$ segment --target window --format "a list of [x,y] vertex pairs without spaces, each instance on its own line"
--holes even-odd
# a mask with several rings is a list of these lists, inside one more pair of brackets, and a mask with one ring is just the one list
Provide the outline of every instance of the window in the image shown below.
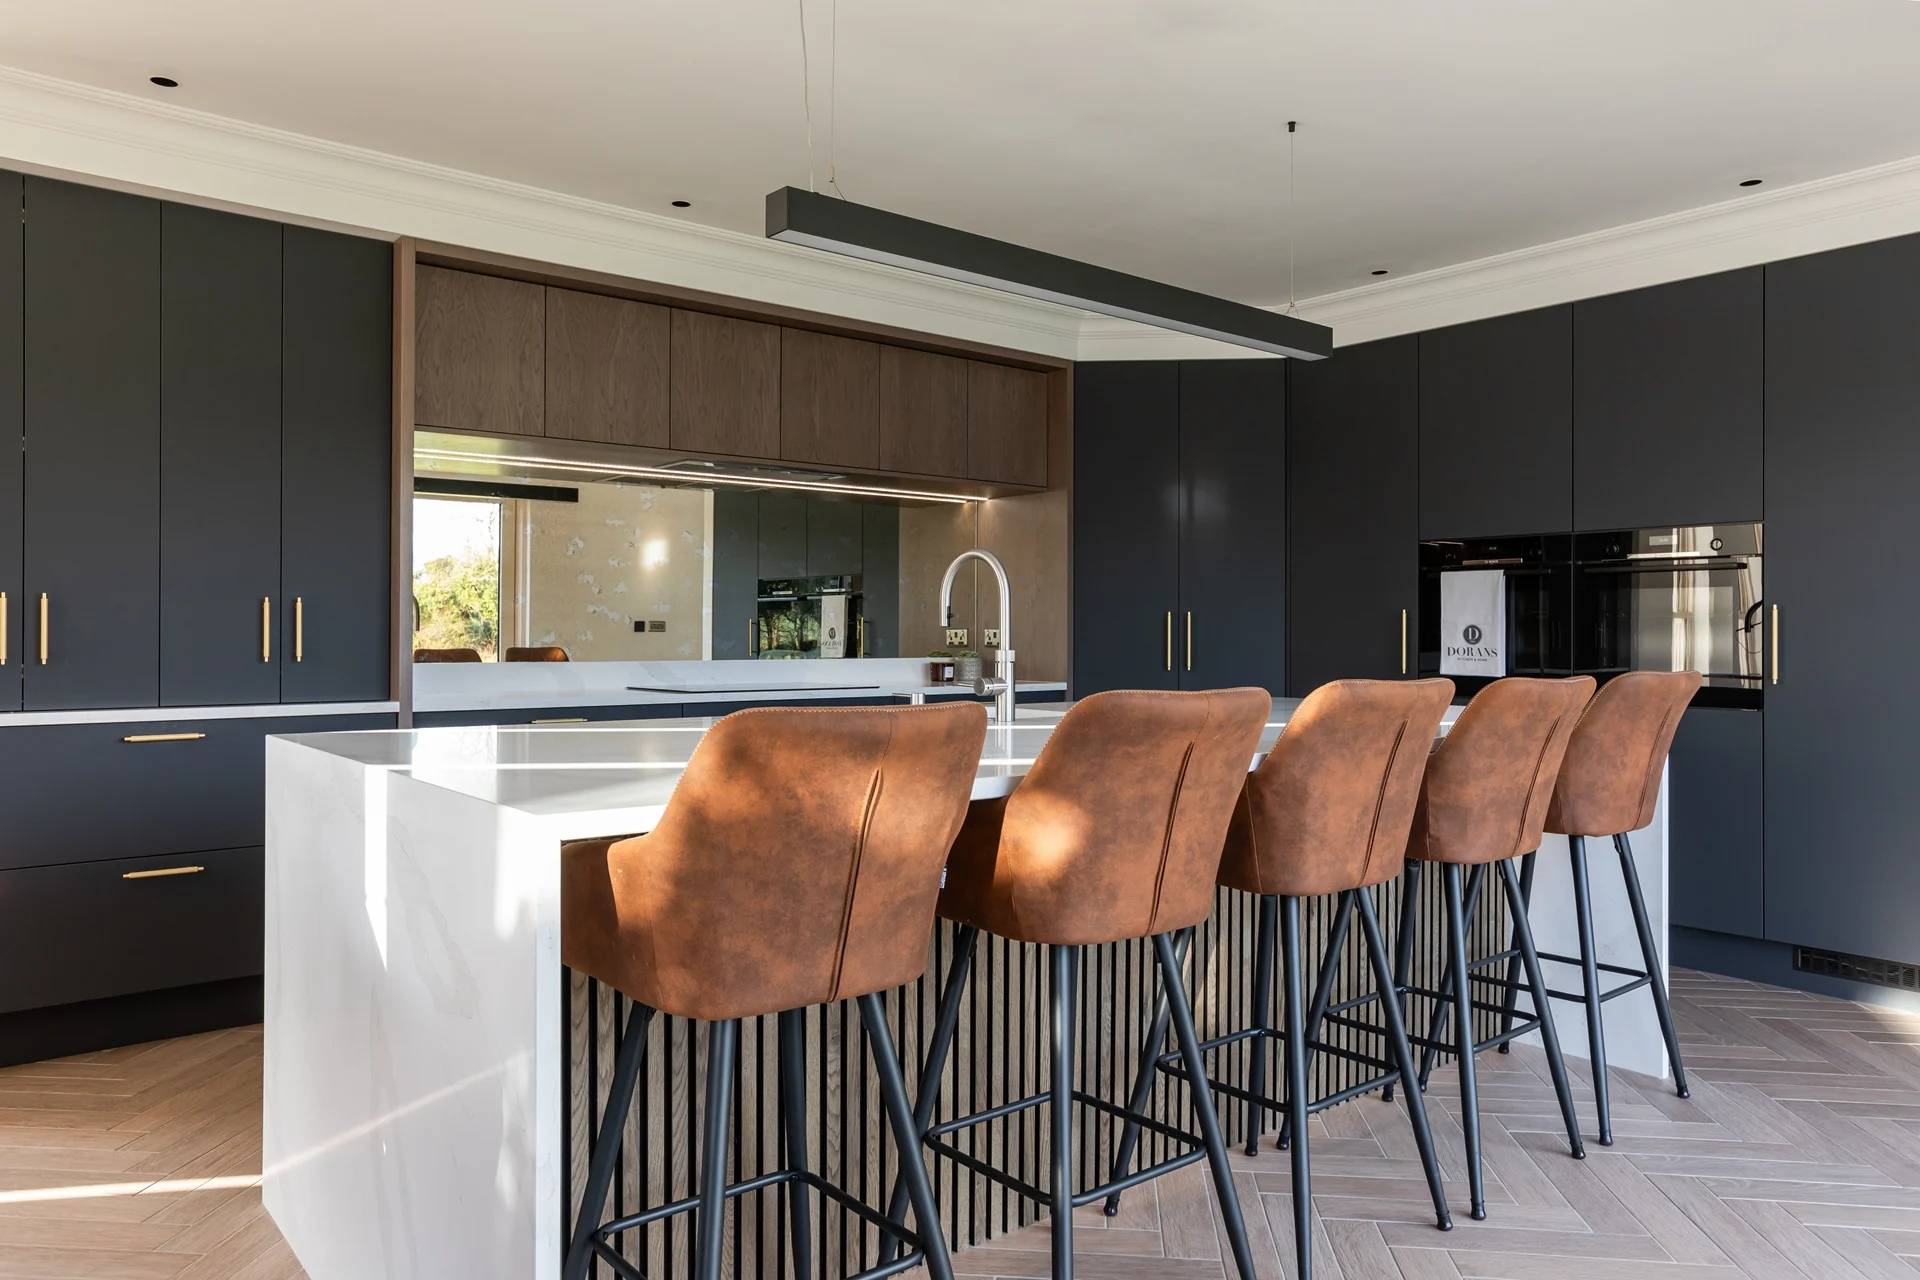
[[413,509],[413,542],[414,648],[473,649],[486,661],[497,661],[499,649],[503,505],[493,500],[415,497]]

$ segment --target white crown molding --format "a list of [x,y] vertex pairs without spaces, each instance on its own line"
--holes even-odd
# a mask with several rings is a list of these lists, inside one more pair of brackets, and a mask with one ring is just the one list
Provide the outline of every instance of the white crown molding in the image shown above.
[[0,156],[21,169],[388,237],[409,236],[993,345],[1069,359],[1077,356],[1080,312],[985,289],[293,133],[11,68],[0,67]]
[[[1920,231],[1920,157],[1913,157],[1438,269],[1309,299],[1298,305],[1299,316],[1334,328],[1336,347],[1800,256]],[[1081,360],[1206,358],[1246,352],[1200,350],[1195,340],[1089,315],[1081,326]]]

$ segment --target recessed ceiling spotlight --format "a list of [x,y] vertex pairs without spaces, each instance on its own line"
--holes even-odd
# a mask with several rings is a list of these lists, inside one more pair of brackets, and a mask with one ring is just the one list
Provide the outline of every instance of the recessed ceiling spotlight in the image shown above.
[[1753,178],[1741,181],[1738,185],[1744,188],[1750,188],[1762,185],[1763,180],[1758,178]]
[[178,87],[178,81],[172,78],[165,76],[151,76],[149,82],[156,86],[169,89]]
[[691,207],[691,202],[683,199],[676,199],[671,202],[672,207],[683,209]]
[[1384,276],[1390,273],[1385,269],[1373,269],[1370,274],[1374,276]]

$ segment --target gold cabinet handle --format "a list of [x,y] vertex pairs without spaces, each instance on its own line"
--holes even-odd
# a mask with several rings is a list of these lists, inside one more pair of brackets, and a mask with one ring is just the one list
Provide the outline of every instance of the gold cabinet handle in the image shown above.
[[260,661],[265,662],[270,661],[271,651],[271,597],[263,597],[261,602],[260,617]]
[[191,865],[176,867],[123,873],[122,880],[137,880],[195,874],[203,872],[205,866]]
[[8,640],[7,593],[0,591],[0,666],[6,665]]
[[123,743],[139,744],[192,741],[204,739],[207,735],[203,732],[183,732],[156,734],[131,735],[123,737]]
[[1170,672],[1173,670],[1173,613],[1170,611],[1165,614],[1165,669]]
[[304,620],[303,597],[296,597],[294,605],[294,645],[293,660],[297,663],[302,662],[304,658]]
[[1185,615],[1185,670],[1189,672],[1193,670],[1193,613],[1189,610]]
[[1773,604],[1771,608],[1771,650],[1770,659],[1771,683],[1775,685],[1779,684],[1779,651],[1780,613],[1778,604]]
[[43,592],[40,596],[38,643],[38,660],[40,665],[47,665],[49,660],[49,615],[50,609],[48,595]]
[[1408,671],[1408,623],[1409,617],[1408,610],[1403,609],[1400,614],[1400,673],[1404,676]]

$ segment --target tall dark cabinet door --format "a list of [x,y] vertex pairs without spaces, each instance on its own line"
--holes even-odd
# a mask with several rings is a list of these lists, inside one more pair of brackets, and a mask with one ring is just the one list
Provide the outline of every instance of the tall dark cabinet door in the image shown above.
[[756,620],[759,561],[760,498],[757,494],[740,489],[716,488],[713,494],[713,528],[711,652],[712,659],[747,659],[753,657],[751,634]]
[[1762,512],[1764,270],[1756,267],[1579,302],[1574,307],[1574,529],[1605,530],[1759,520]]
[[1420,335],[1420,394],[1419,489],[1420,537],[1426,539],[1557,533],[1572,528],[1572,307],[1559,306],[1430,331]]
[[169,706],[277,702],[280,696],[279,627],[275,609],[280,600],[281,225],[180,204],[165,204],[161,215],[161,527],[160,702]]
[[1338,349],[1329,360],[1291,363],[1288,433],[1288,694],[1301,697],[1325,682],[1344,678],[1398,678],[1413,670],[1417,637],[1418,559],[1418,338],[1408,336]]
[[1179,686],[1190,689],[1258,686],[1278,695],[1285,689],[1286,592],[1286,404],[1288,360],[1233,360],[1183,362],[1180,366],[1180,609],[1176,637]]
[[[160,316],[160,203],[154,200],[29,176],[26,181],[24,403],[27,462],[25,490],[25,707],[34,710],[152,706],[158,696]],[[43,656],[39,642],[43,599],[47,641]]]
[[1920,674],[1907,656],[1910,638],[1920,633],[1920,595],[1912,581],[1914,494],[1920,490],[1920,343],[1920,237],[1905,237],[1772,265],[1767,268],[1766,598],[1779,609],[1778,666],[1764,692],[1766,933],[1772,939],[1905,962],[1920,961],[1915,905],[1920,899],[1920,858],[1915,857],[1915,832],[1920,829],[1920,787],[1915,786],[1913,731],[1920,718]]
[[1071,689],[1075,697],[1115,688],[1174,688],[1177,648],[1174,624],[1179,607],[1179,366],[1172,362],[1083,362],[1075,368]]
[[22,591],[22,552],[24,525],[22,396],[23,392],[23,217],[24,179],[20,174],[0,173],[0,596],[6,603],[4,624],[0,624],[0,649],[4,649],[4,659],[0,661],[0,711],[19,710],[27,610]]
[[282,699],[289,702],[380,701],[390,698],[393,248],[380,241],[288,226],[283,231],[282,525],[281,652]]

